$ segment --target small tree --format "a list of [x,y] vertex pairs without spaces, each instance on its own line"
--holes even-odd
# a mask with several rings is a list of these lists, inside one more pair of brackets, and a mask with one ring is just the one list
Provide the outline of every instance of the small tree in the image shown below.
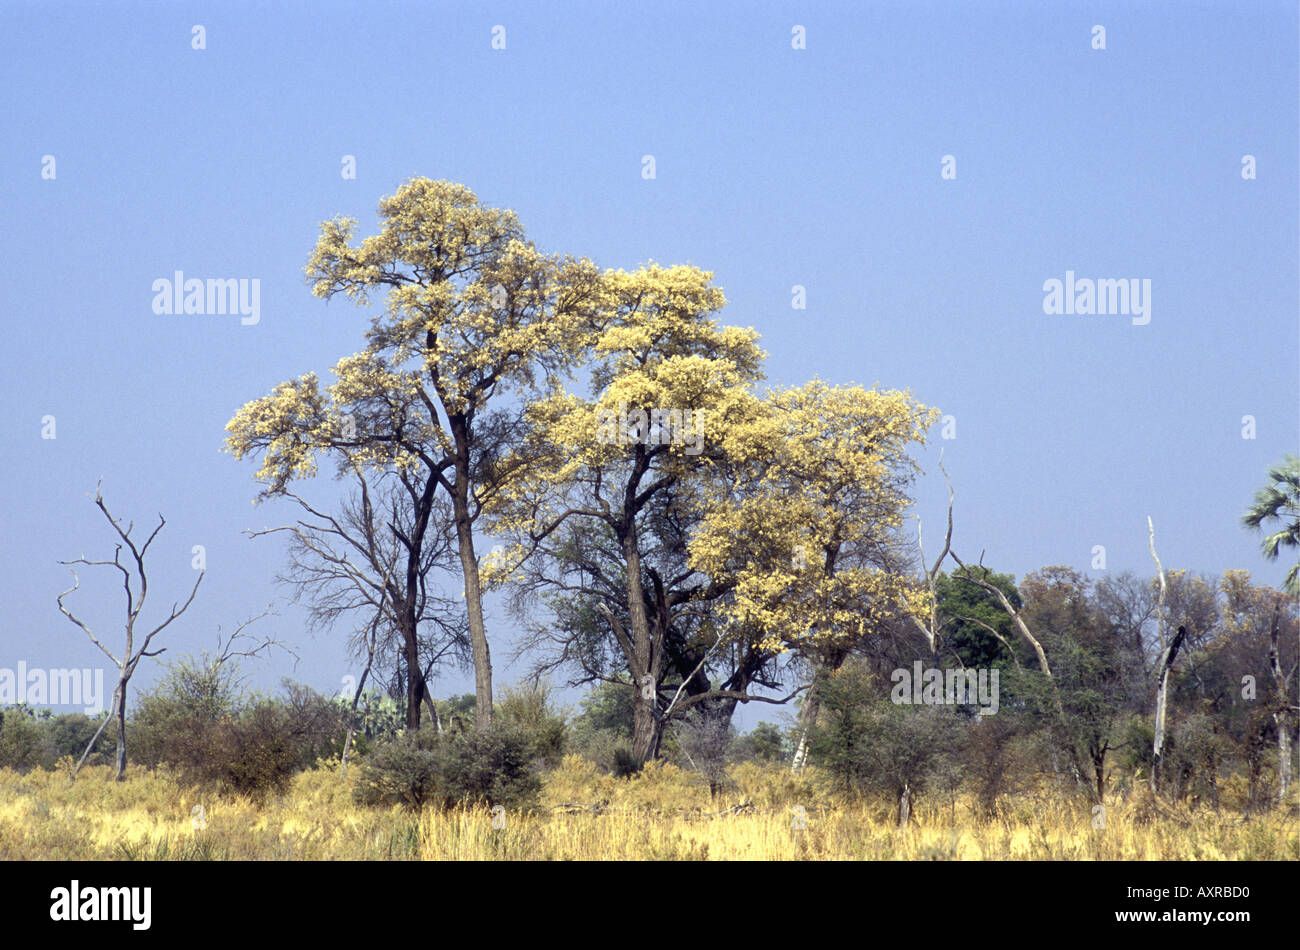
[[961,735],[961,724],[950,707],[897,705],[885,698],[885,691],[862,665],[853,662],[825,678],[821,697],[822,716],[809,730],[809,752],[813,761],[829,770],[844,791],[852,793],[871,791],[887,793],[897,802],[898,827],[907,827],[917,795],[951,777],[958,767],[955,754]]
[[737,744],[738,747],[734,755],[739,760],[748,759],[766,763],[776,763],[788,758],[787,754],[789,743],[781,729],[770,722],[761,721],[750,732],[742,736]]
[[[133,521],[124,529],[110,513],[97,487],[95,502],[120,539],[111,561],[92,561],[83,557],[70,561],[59,562],[68,565],[79,564],[112,567],[122,574],[126,600],[125,645],[120,657],[114,655],[84,622],[70,612],[64,604],[64,598],[79,588],[79,578],[73,569],[74,585],[57,596],[59,610],[87,634],[91,641],[117,666],[118,678],[112,701],[113,717],[117,723],[116,769],[115,780],[123,781],[127,761],[126,742],[126,712],[127,686],[141,659],[158,655],[166,649],[148,650],[154,638],[188,609],[205,574],[201,571],[187,600],[178,608],[174,602],[168,617],[143,636],[137,649],[136,626],[146,601],[148,586],[145,559],[148,549],[166,522],[160,513],[158,525],[140,546],[131,537]],[[74,779],[110,719],[106,718],[87,746],[71,775]],[[123,545],[130,552],[130,563],[123,563],[122,555]]]

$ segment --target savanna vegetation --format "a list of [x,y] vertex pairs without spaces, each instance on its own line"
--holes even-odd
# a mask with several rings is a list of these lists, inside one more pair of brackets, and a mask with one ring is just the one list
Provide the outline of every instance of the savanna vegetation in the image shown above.
[[[60,597],[57,605],[111,657],[120,673],[112,711],[102,720],[7,707],[0,722],[0,856],[10,858],[1297,858],[1295,768],[1300,587],[1294,567],[1280,592],[1235,569],[1214,577],[1161,564],[1154,525],[1134,526],[1150,543],[1153,577],[1048,566],[1017,579],[957,555],[980,544],[956,531],[955,502],[933,562],[904,527],[919,466],[912,456],[940,415],[907,392],[820,381],[766,388],[756,332],[720,322],[726,300],[709,273],[688,265],[616,270],[534,248],[512,212],[484,207],[464,186],[415,178],[380,203],[380,231],[355,242],[356,221],[326,221],[306,271],[315,295],[383,305],[369,320],[362,349],[337,361],[328,386],[310,369],[239,408],[227,426],[226,448],[237,459],[257,458],[260,499],[292,514],[250,543],[285,542],[282,581],[322,634],[347,638],[361,674],[342,698],[286,681],[277,695],[248,694],[244,676],[277,642],[178,660],[128,707],[127,681],[183,608],[135,636],[146,586],[147,548],[96,498],[128,559],[69,561],[126,575],[125,651],[114,651]],[[1300,459],[1284,459],[1242,519],[1272,560],[1300,552]],[[492,648],[513,647],[530,671],[527,681],[503,692],[493,678]],[[473,694],[436,699],[437,676],[456,665],[474,673]],[[511,630],[490,630],[484,599],[495,594],[511,614]],[[740,705],[767,709],[770,719],[741,735],[734,722]],[[545,683],[585,688],[579,709],[561,707]],[[110,718],[118,741],[110,752],[95,741]]]

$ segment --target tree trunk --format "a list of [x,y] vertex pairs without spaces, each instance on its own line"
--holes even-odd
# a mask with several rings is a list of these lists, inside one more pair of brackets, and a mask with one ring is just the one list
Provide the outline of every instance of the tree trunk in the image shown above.
[[419,688],[420,672],[418,653],[418,645],[413,632],[405,629],[408,624],[404,623],[402,632],[404,657],[407,669],[406,709],[405,720],[407,729],[418,730],[421,717]]
[[1280,601],[1275,603],[1270,634],[1270,648],[1269,659],[1276,692],[1273,715],[1278,737],[1278,780],[1277,797],[1279,804],[1285,805],[1291,781],[1291,712],[1286,679],[1281,666],[1279,648],[1279,623]]
[[905,829],[909,824],[911,812],[910,806],[911,792],[910,783],[905,781],[902,788],[899,799],[898,814],[898,825],[899,829]]
[[116,765],[115,781],[122,782],[124,778],[127,762],[125,713],[127,690],[127,678],[123,677],[119,679],[118,694],[118,700],[116,714],[117,726]]
[[[1166,578],[1155,548],[1153,521],[1148,515],[1150,552],[1156,567],[1160,590],[1157,611],[1157,627],[1161,653],[1157,669],[1158,685],[1153,726],[1153,757],[1150,781],[1150,789],[1153,795],[1158,794],[1163,751],[1165,739],[1169,673],[1177,647],[1166,644],[1165,624]],[[1183,631],[1180,627],[1180,638]]]
[[492,667],[482,608],[482,597],[477,558],[473,550],[472,533],[466,528],[460,541],[462,566],[464,573],[465,591],[475,673],[475,689],[476,699],[475,714],[476,728],[482,732],[492,725],[493,711]]
[[814,673],[814,681],[802,705],[799,721],[800,729],[792,763],[792,771],[796,773],[800,772],[806,763],[808,747],[808,735],[811,728],[815,725],[819,710],[819,701],[816,695],[817,689],[817,675]]
[[635,685],[633,701],[633,753],[639,766],[657,755],[662,727],[658,714],[658,702],[659,664],[653,648],[649,619],[646,611],[639,553],[634,524],[629,518],[621,539],[626,566],[626,586],[630,625],[629,635],[631,640],[624,648],[630,647],[629,666]]
[[642,698],[642,688],[638,686],[634,709],[633,753],[638,764],[642,765],[657,756],[660,742],[660,725],[655,716],[654,702],[653,698],[647,701]]
[[824,663],[817,663],[814,668],[813,681],[804,699],[799,719],[800,732],[792,764],[792,771],[799,772],[806,763],[808,751],[808,736],[811,729],[816,725],[820,709],[819,686],[826,676],[833,674],[842,666],[848,655],[848,650],[834,650]]
[[470,506],[469,440],[467,427],[463,419],[453,416],[452,427],[456,442],[456,455],[453,510],[457,533],[459,555],[463,573],[464,589],[475,673],[475,722],[477,730],[482,731],[491,727],[493,713],[492,672],[490,653],[483,616],[481,588],[478,559],[474,549],[473,527]]

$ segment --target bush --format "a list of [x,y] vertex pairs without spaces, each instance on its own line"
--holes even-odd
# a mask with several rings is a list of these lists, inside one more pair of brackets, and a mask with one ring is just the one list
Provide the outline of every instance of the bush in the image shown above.
[[[49,709],[33,710],[23,705],[0,710],[0,768],[6,767],[25,772],[35,768],[54,769],[62,758],[70,756],[74,761],[79,760],[87,745],[98,729],[101,720],[93,720],[82,713],[52,714]],[[110,724],[87,761],[91,765],[112,763],[116,736],[114,727]]]
[[526,736],[532,747],[532,755],[552,768],[559,764],[565,754],[568,737],[568,729],[564,716],[551,705],[549,688],[542,684],[526,687],[512,687],[505,690],[495,709],[494,718],[504,726]]
[[695,707],[686,716],[672,724],[671,731],[672,744],[678,766],[696,772],[708,781],[711,797],[715,797],[726,784],[728,755],[735,741],[735,730],[731,727],[727,718],[716,711]]
[[149,768],[168,763],[191,775],[206,773],[212,765],[216,726],[224,719],[235,714],[244,699],[235,669],[206,655],[198,659],[186,658],[169,665],[166,673],[153,689],[141,695],[128,723],[127,734],[129,759]]
[[816,729],[810,730],[809,751],[814,762],[827,768],[843,791],[854,794],[870,791],[887,793],[898,803],[900,824],[907,821],[916,796],[928,789],[955,789],[961,771],[956,755],[964,734],[961,722],[950,706],[895,705],[865,667],[847,666],[825,680],[821,696],[822,716]]
[[496,723],[490,730],[441,733],[427,728],[407,733],[379,745],[362,763],[355,798],[363,804],[401,804],[417,809],[429,804],[445,808],[460,804],[492,803],[516,809],[533,805],[542,785],[534,769],[536,739],[508,723]]
[[631,751],[633,727],[632,687],[618,683],[602,682],[580,700],[581,713],[573,720],[570,730],[569,748],[591,761],[604,771],[620,776],[635,774],[640,768]]
[[293,725],[287,710],[276,701],[263,699],[255,702],[240,715],[227,717],[215,725],[211,739],[211,758],[199,768],[189,773],[227,790],[260,800],[270,793],[283,794],[299,764],[300,755],[291,740]]
[[[72,757],[74,761],[80,760],[89,742],[99,729],[102,719],[92,719],[81,712],[53,716],[44,724],[48,754],[53,763],[66,756]],[[116,728],[110,723],[101,734],[95,748],[86,761],[87,765],[109,764],[113,761],[116,738]]]
[[435,796],[435,774],[437,770],[436,744],[438,733],[427,728],[412,732],[406,732],[378,744],[364,759],[361,766],[361,773],[354,795],[357,801],[364,804],[401,804],[418,809]]
[[612,765],[611,773],[620,778],[627,778],[638,774],[643,766],[630,747],[622,744],[613,746],[611,753]]
[[791,744],[783,731],[778,726],[762,720],[749,732],[740,737],[736,743],[732,758],[738,763],[748,761],[763,763],[775,763],[788,761],[793,755]]
[[41,765],[45,758],[42,731],[31,710],[24,707],[10,707],[0,713],[0,767],[12,768],[17,771],[24,771]]
[[272,793],[283,794],[295,772],[311,766],[317,758],[341,752],[345,712],[335,703],[308,687],[284,681],[284,699],[243,696],[236,669],[205,656],[197,660],[187,659],[174,664],[153,691],[142,695],[128,727],[128,755],[145,766],[171,765],[187,780],[260,799]]

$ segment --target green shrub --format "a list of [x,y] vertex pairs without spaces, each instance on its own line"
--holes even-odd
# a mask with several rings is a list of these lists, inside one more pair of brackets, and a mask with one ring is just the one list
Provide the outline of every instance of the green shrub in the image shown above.
[[821,714],[816,728],[809,730],[809,751],[813,762],[826,768],[842,791],[853,795],[867,792],[886,793],[900,803],[900,818],[905,817],[904,799],[909,803],[927,789],[954,789],[961,773],[955,752],[961,747],[964,731],[962,722],[950,706],[894,704],[887,698],[888,694],[865,665],[848,664],[821,683]]
[[239,687],[238,670],[205,657],[178,661],[152,691],[142,695],[128,727],[128,751],[135,761],[152,768],[164,764],[175,767],[186,780],[259,799],[286,791],[293,775],[321,758],[341,753],[345,712],[339,705],[311,689],[285,680],[283,698],[246,697]]
[[364,804],[402,804],[416,809],[428,804],[445,807],[461,804],[491,803],[517,809],[533,804],[542,785],[534,769],[536,740],[508,723],[497,723],[488,731],[438,732],[429,728],[407,733],[377,746],[362,763],[355,797]]
[[612,771],[615,776],[621,778],[630,777],[640,772],[643,765],[629,746],[620,744],[612,747]]
[[35,718],[33,711],[25,707],[10,707],[0,712],[0,766],[22,771],[40,766],[45,758],[42,731]]
[[549,687],[539,684],[531,686],[507,688],[495,708],[494,720],[526,737],[530,743],[532,755],[552,768],[559,764],[566,750],[568,735],[568,728],[563,714],[551,706]]
[[762,763],[774,763],[788,761],[793,755],[792,744],[784,732],[777,725],[762,720],[750,732],[743,735],[736,742],[732,757],[735,762],[752,761]]
[[[102,719],[93,719],[82,713],[72,713],[53,716],[43,724],[46,744],[52,767],[55,762],[67,755],[78,761],[101,725]],[[109,764],[113,760],[116,738],[116,728],[110,723],[101,734],[95,748],[86,761],[87,765]]]
[[592,762],[604,771],[620,776],[633,774],[640,769],[630,750],[633,732],[633,689],[627,685],[603,681],[580,700],[581,712],[570,725],[568,748]]

